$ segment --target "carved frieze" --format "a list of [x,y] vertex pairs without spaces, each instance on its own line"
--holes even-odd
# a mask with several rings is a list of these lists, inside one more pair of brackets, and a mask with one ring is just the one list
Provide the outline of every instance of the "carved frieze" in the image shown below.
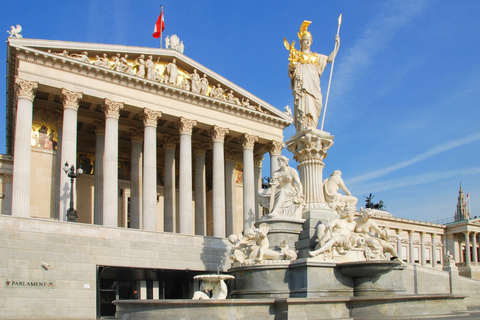
[[[22,48],[17,48],[15,55],[17,59],[62,70],[62,71],[69,72],[142,90],[156,94],[167,95],[171,98],[195,102],[205,107],[259,121],[282,128],[290,122],[269,113],[265,107],[257,104],[252,105],[243,96],[234,96],[238,94],[229,88],[224,88],[220,98],[209,98],[209,92],[213,85],[209,83],[205,74],[201,77],[197,87],[196,73],[189,70],[182,70],[182,76],[190,81],[189,95],[181,87],[169,86],[165,84],[164,73],[166,61],[159,62],[160,58],[150,56],[145,61],[145,66],[143,65],[144,61],[140,54],[127,60],[125,54],[113,56],[110,60],[105,54],[90,58],[90,62],[88,66],[84,57],[89,54],[85,52],[69,53],[65,50],[58,53],[47,52],[43,53],[35,49],[26,51]],[[124,66],[116,73],[114,65],[118,59],[117,66]],[[239,106],[238,99],[242,101]],[[192,82],[195,82],[195,87]]]

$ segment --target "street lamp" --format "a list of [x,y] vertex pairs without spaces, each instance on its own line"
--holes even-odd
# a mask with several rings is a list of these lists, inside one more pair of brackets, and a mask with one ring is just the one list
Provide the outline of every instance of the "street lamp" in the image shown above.
[[68,162],[66,162],[63,168],[64,171],[70,179],[71,183],[70,203],[70,207],[67,211],[66,215],[68,220],[66,221],[75,222],[76,222],[77,218],[77,212],[74,208],[74,195],[73,191],[74,183],[74,179],[83,174],[83,170],[79,167],[75,173],[75,169],[74,165],[69,166]]

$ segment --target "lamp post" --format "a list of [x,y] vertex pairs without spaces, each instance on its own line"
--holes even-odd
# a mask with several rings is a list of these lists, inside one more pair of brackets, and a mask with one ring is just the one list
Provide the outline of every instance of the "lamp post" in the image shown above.
[[83,170],[79,167],[75,173],[75,169],[74,165],[69,166],[68,162],[66,162],[63,168],[63,169],[66,174],[70,179],[71,185],[70,202],[70,206],[68,210],[66,215],[69,222],[76,222],[77,218],[77,212],[74,208],[74,194],[73,190],[74,184],[74,179],[75,179],[82,174],[83,174]]

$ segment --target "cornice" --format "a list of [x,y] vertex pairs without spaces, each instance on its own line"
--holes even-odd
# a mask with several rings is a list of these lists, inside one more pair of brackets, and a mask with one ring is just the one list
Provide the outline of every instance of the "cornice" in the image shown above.
[[289,120],[240,106],[225,100],[221,100],[184,90],[178,87],[168,85],[121,72],[108,69],[68,57],[31,48],[20,46],[14,46],[12,54],[19,60],[60,70],[62,71],[80,75],[98,80],[105,81],[139,90],[198,105],[204,107],[238,116],[252,120],[259,121],[283,129],[287,127],[291,122]]

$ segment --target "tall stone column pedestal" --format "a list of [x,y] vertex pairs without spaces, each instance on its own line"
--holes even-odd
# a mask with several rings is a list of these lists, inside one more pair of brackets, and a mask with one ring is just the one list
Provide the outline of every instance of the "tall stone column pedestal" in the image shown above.
[[334,211],[330,209],[317,209],[313,210],[304,211],[303,214],[305,221],[303,225],[303,229],[299,235],[298,240],[296,244],[296,248],[298,251],[298,258],[310,257],[309,251],[314,249],[316,245],[316,228],[319,223],[325,224],[335,219],[339,218],[339,215]]
[[287,149],[294,154],[294,158],[298,163],[297,167],[300,173],[300,179],[302,183],[305,197],[305,210],[322,209],[329,209],[325,201],[322,184],[323,184],[323,169],[324,165],[323,160],[327,155],[327,151],[333,144],[334,137],[327,132],[309,128],[297,133],[286,142]]
[[270,218],[259,219],[254,226],[258,228],[261,224],[266,223],[271,227],[267,235],[268,241],[269,239],[270,249],[274,250],[280,245],[283,240],[287,240],[287,244],[291,249],[295,249],[299,236],[302,231],[303,226],[305,219],[292,219]]

